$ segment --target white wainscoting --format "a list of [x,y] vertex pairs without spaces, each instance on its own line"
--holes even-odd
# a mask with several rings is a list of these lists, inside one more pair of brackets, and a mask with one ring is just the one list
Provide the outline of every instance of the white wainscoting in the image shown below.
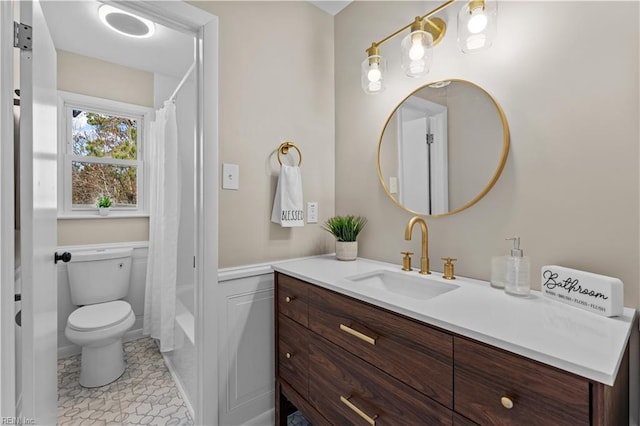
[[274,313],[273,274],[270,264],[262,264],[219,270],[219,281],[218,317],[219,323],[219,424],[228,425],[273,425],[274,391]]
[[[129,242],[121,243],[57,247],[59,253],[66,251],[70,252],[88,250],[111,248],[133,248],[130,290],[125,300],[130,303],[136,316],[136,320],[133,326],[124,336],[124,341],[136,340],[142,336],[142,325],[144,310],[144,299],[148,249],[148,242]],[[77,308],[71,301],[67,268],[66,263],[59,261],[57,265],[58,283],[58,359],[80,353],[81,348],[68,341],[64,333],[68,316]]]

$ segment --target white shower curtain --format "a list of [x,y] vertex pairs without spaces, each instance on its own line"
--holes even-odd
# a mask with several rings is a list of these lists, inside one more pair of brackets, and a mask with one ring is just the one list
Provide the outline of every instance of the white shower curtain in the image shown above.
[[156,112],[156,120],[151,123],[149,151],[150,183],[150,230],[144,313],[143,334],[160,340],[160,351],[164,352],[174,350],[174,331],[176,299],[177,253],[180,205],[179,200],[179,174],[178,141],[175,103],[165,100],[164,107]]

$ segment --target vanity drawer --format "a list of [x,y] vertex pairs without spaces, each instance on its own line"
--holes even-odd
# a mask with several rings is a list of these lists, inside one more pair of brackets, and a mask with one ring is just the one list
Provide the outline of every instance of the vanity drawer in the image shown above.
[[308,358],[308,330],[285,316],[281,314],[278,318],[278,375],[303,397],[307,399],[308,391],[308,369],[309,365]]
[[453,412],[453,426],[477,426],[477,423],[474,422],[455,412]]
[[344,349],[356,355],[449,408],[453,408],[453,349],[452,336],[406,318],[321,288],[313,286],[309,288],[309,328]]
[[278,309],[280,313],[285,315],[306,327],[308,324],[308,289],[310,285],[297,279],[282,274],[276,273],[278,301]]
[[[590,388],[587,380],[512,354],[461,338],[454,337],[455,365],[454,385],[455,393],[455,411],[460,413],[479,424],[488,425],[590,425]],[[509,400],[513,403],[510,409],[503,406],[503,397],[509,398],[504,404],[509,405]]]
[[377,425],[452,425],[452,411],[423,395],[412,388],[329,342],[316,338],[309,346],[309,399],[316,409],[333,425],[365,425],[373,419]]

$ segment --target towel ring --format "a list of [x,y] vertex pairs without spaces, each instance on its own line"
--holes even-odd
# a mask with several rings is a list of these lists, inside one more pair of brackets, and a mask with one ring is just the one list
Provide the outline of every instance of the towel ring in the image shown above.
[[281,160],[280,155],[286,155],[290,152],[289,151],[290,148],[294,148],[298,153],[299,159],[298,166],[300,166],[302,162],[302,156],[301,151],[294,143],[290,142],[283,142],[279,147],[277,153],[277,158],[280,165],[282,165],[282,161]]

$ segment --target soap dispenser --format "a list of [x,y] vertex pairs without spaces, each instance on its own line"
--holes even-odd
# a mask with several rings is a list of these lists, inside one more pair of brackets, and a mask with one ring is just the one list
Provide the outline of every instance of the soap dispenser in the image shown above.
[[510,254],[506,254],[492,257],[491,262],[491,274],[490,285],[495,288],[504,289],[506,284],[506,275],[507,263],[511,256]]
[[530,292],[530,258],[523,255],[523,251],[520,247],[520,237],[507,238],[513,242],[513,247],[506,261],[505,292],[511,295],[520,296],[527,296]]
[[506,269],[507,259],[510,257],[507,255],[501,255],[492,257],[491,262],[491,272],[490,285],[495,288],[504,289],[506,281]]

